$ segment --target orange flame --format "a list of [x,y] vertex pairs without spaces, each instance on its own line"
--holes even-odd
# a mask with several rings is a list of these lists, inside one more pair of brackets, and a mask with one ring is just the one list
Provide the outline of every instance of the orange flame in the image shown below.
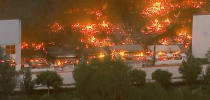
[[134,55],[135,56],[140,57],[144,57],[145,56],[144,52],[140,51],[140,52]]
[[160,51],[156,53],[159,55],[166,55],[167,53],[168,52]]
[[164,38],[159,41],[159,43],[163,45],[169,45],[170,43],[168,38]]
[[170,10],[169,7],[170,6],[167,6],[166,2],[155,2],[152,4],[148,6],[150,7],[147,7],[147,8],[143,10],[143,15],[148,16],[146,17],[151,17],[157,15],[164,15],[168,14]]
[[101,52],[98,57],[99,58],[104,58],[105,56],[105,54]]

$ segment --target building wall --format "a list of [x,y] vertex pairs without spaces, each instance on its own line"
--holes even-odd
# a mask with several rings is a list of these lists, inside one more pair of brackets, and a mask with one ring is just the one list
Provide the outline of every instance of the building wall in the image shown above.
[[197,16],[193,16],[193,23],[192,44],[192,51],[193,55],[197,58],[206,58],[206,54],[207,52],[210,48],[210,15],[195,15]]
[[16,59],[14,59],[16,63],[16,70],[20,70],[21,66],[21,21],[19,20],[0,20],[0,44],[5,50],[5,46],[8,45],[15,45],[15,53],[14,55],[10,55],[12,56]]

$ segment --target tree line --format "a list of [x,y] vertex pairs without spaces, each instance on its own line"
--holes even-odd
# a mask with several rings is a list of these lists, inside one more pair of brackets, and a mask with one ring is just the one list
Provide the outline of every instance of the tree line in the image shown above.
[[[167,92],[178,95],[182,98],[186,98],[180,95],[179,93],[191,93],[187,95],[194,96],[194,92],[197,93],[196,91],[203,91],[198,95],[202,95],[206,98],[202,100],[207,100],[210,98],[207,94],[209,93],[210,89],[210,68],[208,67],[204,75],[202,72],[201,63],[196,59],[192,56],[188,56],[187,61],[183,61],[183,62],[180,66],[179,71],[182,75],[183,82],[184,86],[176,86],[176,84],[172,82],[172,73],[164,70],[157,70],[152,73],[152,79],[156,82],[146,82],[146,73],[142,70],[133,69],[127,65],[120,59],[113,60],[109,57],[102,59],[94,59],[88,63],[85,59],[81,59],[80,63],[77,66],[73,73],[73,76],[75,80],[75,91],[79,99],[84,100],[154,100],[160,100],[156,98],[170,98],[170,95],[167,95]],[[21,92],[23,93],[26,100],[30,98],[33,93],[35,85],[41,85],[47,87],[47,94],[42,98],[52,98],[50,95],[50,89],[60,89],[63,83],[63,79],[56,72],[48,71],[40,72],[35,79],[32,78],[32,74],[30,69],[25,69],[20,72],[16,72],[15,69],[6,63],[0,63],[0,99],[5,100],[10,100],[11,94],[13,93],[16,86],[17,80],[18,75],[23,74],[23,79],[21,82]],[[199,99],[192,99],[195,100],[199,100],[201,96],[198,96]],[[155,98],[154,97],[160,95],[160,96]],[[166,99],[159,99],[162,100],[168,100]],[[184,99],[182,100],[188,100]]]

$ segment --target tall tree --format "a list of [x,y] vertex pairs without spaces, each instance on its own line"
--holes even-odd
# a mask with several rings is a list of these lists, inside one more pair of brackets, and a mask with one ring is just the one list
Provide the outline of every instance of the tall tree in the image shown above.
[[209,65],[206,69],[206,71],[203,77],[203,81],[205,85],[210,86],[210,67]]
[[15,88],[16,84],[16,73],[15,68],[10,66],[9,63],[2,63],[1,61],[0,66],[0,99],[4,100],[8,100],[9,99],[9,95],[12,93]]
[[24,70],[23,82],[21,84],[21,88],[25,95],[26,94],[27,96],[33,91],[35,82],[32,80],[32,74],[29,68],[28,68]]
[[40,84],[47,87],[48,89],[48,97],[50,94],[50,89],[51,87],[55,89],[56,89],[60,88],[63,83],[63,81],[62,77],[57,74],[56,72],[48,71],[45,71],[41,72],[41,73],[37,75],[36,83],[39,84]]
[[202,70],[201,65],[202,64],[191,55],[190,54],[187,58],[187,61],[183,61],[182,65],[180,66],[179,71],[182,75],[183,80],[189,84],[190,85],[191,85],[197,81],[198,80],[198,76],[200,75]]
[[16,73],[15,68],[10,66],[9,64],[5,63],[0,63],[0,96],[2,99],[3,100],[8,100],[8,96],[12,93],[15,88],[16,84]]
[[74,78],[76,82],[76,86],[78,90],[78,91],[83,98],[89,100],[127,100],[130,94],[130,81],[128,73],[129,73],[129,67],[123,63],[119,60],[114,61],[109,58],[109,57],[102,60],[101,58],[100,60],[98,59],[94,60],[88,64],[87,64],[85,60],[81,61],[79,65],[77,67],[74,72]]
[[[16,84],[16,73],[15,68],[10,66],[10,64],[5,62],[0,62],[0,99],[4,100],[8,100],[9,99],[9,95],[12,93],[15,88]],[[0,60],[6,61],[5,60],[7,59],[3,59],[6,57],[2,56],[2,52],[0,52],[1,53],[0,56]],[[1,51],[2,51],[1,47],[0,50]]]

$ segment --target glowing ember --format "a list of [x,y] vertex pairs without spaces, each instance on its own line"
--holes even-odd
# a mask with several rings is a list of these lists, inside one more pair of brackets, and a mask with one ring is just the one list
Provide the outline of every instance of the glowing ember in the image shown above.
[[140,61],[146,61],[147,59],[144,51],[140,51],[136,53],[132,56],[136,57],[135,60]]
[[153,54],[151,50],[147,49],[146,48],[146,52],[147,56],[150,56],[150,58]]
[[186,30],[182,30],[182,31],[178,33],[178,36],[183,37],[187,35],[187,31]]
[[63,25],[62,25],[57,22],[56,21],[53,25],[49,26],[52,33],[53,32],[58,32],[64,30],[64,29]]
[[0,63],[4,63],[5,61],[4,60],[0,60]]
[[[112,46],[116,44],[111,41],[111,40],[110,36],[115,33],[126,34],[124,37],[127,37],[118,43],[121,44],[132,44],[136,42],[128,36],[130,35],[128,34],[132,34],[134,29],[133,28],[126,30],[124,30],[124,25],[118,24],[120,25],[115,25],[110,22],[108,22],[108,20],[107,16],[105,16],[106,11],[104,10],[109,6],[105,3],[101,9],[93,9],[85,8],[83,9],[77,8],[69,10],[69,13],[82,12],[87,15],[94,19],[89,22],[79,22],[71,25],[73,30],[81,33],[82,37],[80,38],[80,42],[85,45],[82,45],[87,48],[92,47],[97,47]],[[167,27],[168,28],[172,25],[177,24],[177,18],[183,15],[179,13],[180,9],[187,8],[201,8],[201,6],[205,4],[205,0],[183,0],[179,1],[169,0],[145,0],[146,4],[148,4],[146,7],[141,13],[148,21],[141,31],[142,32],[146,34],[155,33],[162,34],[167,31]],[[185,31],[185,30],[184,31],[180,31],[177,35],[173,40],[184,45],[187,48],[189,48],[190,43],[191,45],[192,35]],[[22,43],[22,49],[32,47],[36,50],[45,50],[44,45],[43,43],[36,44],[34,43],[30,44],[24,43]],[[52,32],[59,32],[63,30],[64,30],[64,26],[57,22],[50,26],[51,33]],[[150,50],[146,50],[146,52],[139,52],[133,56],[142,57],[146,55],[149,56],[152,56],[152,52]],[[169,40],[169,38],[164,38],[159,41],[159,43],[163,45],[167,45],[171,44]],[[123,51],[112,51],[115,52],[122,57],[126,56],[125,51],[121,50]],[[161,56],[165,56],[168,52],[159,51],[161,52],[156,53]],[[104,53],[100,53],[96,58],[104,58],[105,54]],[[184,24],[189,23],[193,20],[189,19],[186,19],[188,20],[186,21],[181,22]],[[76,47],[77,51],[81,47]],[[161,58],[166,59],[166,56]],[[100,37],[102,34],[102,38]]]
[[85,25],[78,23],[73,25],[72,24],[73,29],[79,30],[81,33],[89,35],[87,34],[94,34],[99,32],[96,28],[96,24],[89,24]]
[[176,51],[172,53],[173,55],[173,59],[176,59],[174,60],[179,59],[181,58],[181,54],[180,56],[181,52],[181,50],[177,50],[179,51]]
[[186,48],[189,48],[191,44],[191,43],[188,42],[184,44],[185,49]]
[[186,39],[191,40],[192,40],[192,35],[187,34]]
[[166,53],[168,52],[160,51],[156,53],[160,56],[163,55],[164,55],[168,54]]
[[94,36],[92,37],[91,38],[91,42],[95,42],[96,38]]
[[165,24],[169,25],[173,22],[168,18],[166,18],[164,21]]
[[135,56],[140,57],[144,57],[145,56],[144,52],[140,51],[140,52],[134,55]]
[[[173,23],[173,18],[175,19],[174,22],[176,22],[176,17],[177,19],[180,15],[180,12],[177,13],[175,12],[181,10],[179,9],[192,8],[200,8],[208,1],[204,0],[183,0],[179,2],[171,0],[146,0],[145,2],[149,4],[144,10],[143,8],[142,15],[149,20],[152,20],[150,24],[149,22],[146,26],[146,30],[142,30],[142,32],[146,34],[155,33],[164,33],[166,31],[167,27]],[[181,22],[185,24],[192,22],[191,21],[191,19],[190,19],[186,21]],[[170,18],[168,16],[169,14],[173,14],[174,16]],[[153,19],[155,18],[159,18],[162,20]],[[161,18],[163,17],[167,19],[165,19]]]
[[125,51],[120,51],[119,53],[121,57],[124,57],[125,55]]
[[22,42],[21,47],[21,49],[28,49],[29,48],[29,44],[25,42]]
[[179,50],[172,53],[175,55],[181,54],[181,51]]
[[167,61],[168,59],[167,52],[163,51],[159,51],[158,53],[157,51],[158,59],[158,60],[163,61]]
[[71,25],[73,26],[71,27],[75,30],[77,30],[81,32],[85,37],[79,40],[82,42],[86,44],[86,45],[97,46],[101,47],[106,46],[110,46],[114,44],[112,42],[111,44],[111,39],[108,37],[107,37],[104,39],[97,39],[95,35],[100,33],[102,31],[106,33],[104,34],[108,34],[112,32],[113,32],[113,28],[110,28],[111,25],[107,22],[103,21],[102,23],[96,24],[90,24],[84,25],[79,23]]
[[165,61],[169,60],[167,55],[163,55],[158,58],[160,61]]
[[34,46],[34,50],[45,50],[45,47],[43,42],[41,43],[34,43],[30,44],[32,45],[33,48]]
[[173,39],[175,40],[173,41],[176,41],[178,43],[184,43],[185,40],[183,38],[177,37]]
[[93,34],[100,33],[100,30],[102,30],[106,33],[110,33],[114,31],[114,28],[109,27],[113,25],[109,24],[109,22],[103,21],[102,23],[96,24],[88,24],[86,25],[78,23],[72,25],[72,28],[79,31],[84,34],[88,35],[89,34]]
[[187,7],[196,8],[201,8],[206,2],[206,0],[183,0],[183,6]]
[[155,19],[150,22],[151,24],[148,26],[147,27],[148,32],[151,33],[153,32],[162,33],[166,31],[166,27],[162,24],[160,22],[158,19]]
[[59,60],[57,60],[57,64],[59,67],[62,66],[62,62]]
[[105,56],[105,54],[101,52],[98,57],[99,58],[104,58]]
[[149,17],[155,16],[158,15],[164,15],[168,14],[170,9],[168,5],[167,6],[167,2],[154,2],[154,3],[150,5],[150,6],[143,10],[143,15]]
[[29,49],[33,49],[35,51],[41,50],[45,52],[46,54],[47,52],[45,46],[45,44],[43,42],[39,43],[32,43],[22,42],[21,45],[21,50]]
[[[79,22],[75,24],[72,24],[72,29],[75,31],[79,32],[84,36],[80,39],[83,44],[84,42],[84,45],[86,48],[95,46],[93,47],[100,46],[98,47],[110,46],[114,45],[114,44],[109,37],[110,35],[110,34],[118,32],[120,33],[119,28],[120,25],[114,25],[107,21],[107,16],[104,15],[104,10],[106,9],[107,5],[106,3],[101,9],[93,9],[85,8],[82,10],[80,8],[80,11],[83,11],[89,16],[92,16],[90,17],[94,18],[94,22],[89,22],[88,24],[82,23],[84,22]],[[103,39],[99,39],[100,35],[101,37],[103,34]]]
[[96,24],[91,24],[93,25],[88,25],[86,26],[86,30],[92,30],[94,25]]
[[159,41],[159,43],[163,45],[169,45],[170,43],[168,38],[164,38]]
[[103,23],[101,25],[104,27],[108,27],[108,25],[104,20]]
[[190,44],[191,46],[192,39],[192,35],[186,32],[188,31],[184,30],[180,30],[182,31],[178,32],[177,37],[174,38],[174,40],[178,43],[184,44],[185,49],[186,48],[189,48]]
[[98,10],[89,9],[85,9],[83,10],[87,13],[85,14],[91,15],[95,15],[96,17],[96,19],[100,19],[101,18],[103,14],[102,15],[102,11]]

